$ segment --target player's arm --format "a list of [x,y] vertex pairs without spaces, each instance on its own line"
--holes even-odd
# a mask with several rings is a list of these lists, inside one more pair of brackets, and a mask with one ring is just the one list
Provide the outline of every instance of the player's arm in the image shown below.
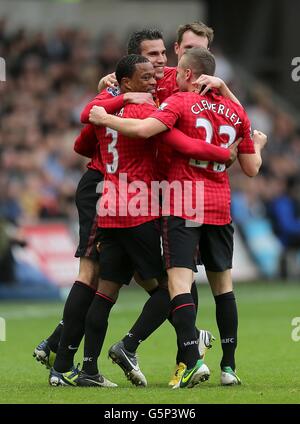
[[107,113],[112,114],[116,112],[122,108],[125,104],[132,103],[137,104],[141,104],[145,103],[155,105],[151,94],[149,93],[128,92],[128,93],[123,94],[107,99],[106,97],[105,99],[101,98],[101,94],[95,97],[94,100],[88,103],[83,110],[80,118],[82,123],[89,123],[89,114],[93,106],[97,106],[102,107],[106,110]]
[[241,138],[231,145],[229,149],[220,147],[206,142],[198,139],[189,137],[179,130],[174,128],[170,131],[165,132],[159,136],[159,141],[165,143],[169,145],[174,149],[178,151],[186,156],[192,157],[199,160],[214,161],[221,163],[231,164],[236,158],[238,153],[237,149],[239,144],[242,139]]
[[95,152],[96,146],[98,142],[93,125],[91,124],[87,124],[82,128],[80,133],[79,135],[76,139],[74,145],[74,151],[79,154],[83,156],[91,158],[94,154]]
[[259,131],[254,130],[253,137],[252,137],[254,148],[254,153],[250,154],[244,153],[239,153],[238,157],[240,165],[243,171],[247,176],[252,177],[256,176],[258,173],[262,163],[261,152],[267,142],[267,136],[263,133]]
[[126,118],[122,118],[112,115],[106,113],[105,109],[100,107],[94,106],[91,110],[89,117],[91,123],[95,125],[100,125],[108,127],[113,129],[117,131],[126,136],[134,138],[148,138],[155,135],[167,130],[168,128],[165,124],[154,118],[138,119]]
[[80,118],[81,122],[84,123],[89,123],[89,113],[93,106],[101,106],[105,108],[108,112],[109,113],[113,113],[117,110],[121,109],[124,105],[124,96],[122,93],[121,95],[110,98],[109,99],[105,98],[101,98],[101,95],[97,96],[90,102],[86,105],[82,111]]
[[[241,104],[237,98],[231,91],[223,80],[220,78],[213,76],[202,74],[193,84],[195,87],[195,91],[199,92],[201,95],[205,95],[208,90],[213,88],[217,89],[222,96],[229,99],[238,104],[241,105]],[[203,89],[202,91],[202,87],[204,87]]]

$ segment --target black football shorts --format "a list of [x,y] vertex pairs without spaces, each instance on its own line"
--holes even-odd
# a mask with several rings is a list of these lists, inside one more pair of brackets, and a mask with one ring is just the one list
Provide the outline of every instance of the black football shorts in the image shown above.
[[79,217],[79,244],[74,257],[87,257],[93,259],[98,260],[98,253],[95,246],[95,239],[98,225],[98,217],[96,209],[97,202],[99,199],[99,193],[96,191],[98,183],[103,180],[103,176],[99,171],[88,169],[79,182],[76,192],[75,201]]
[[233,234],[234,230],[232,224],[220,225],[222,226],[204,224],[200,226],[188,226],[183,218],[172,216],[162,217],[162,230],[163,246],[165,265],[167,269],[175,267],[182,267],[191,269],[196,272],[197,270],[196,264],[199,263],[200,256],[200,263],[204,265],[207,271],[217,272],[221,272],[232,268],[233,246]]
[[135,227],[125,228],[100,228],[97,234],[96,244],[99,252],[100,278],[120,284],[129,284],[135,272],[138,272],[140,276],[143,280],[154,278],[160,278],[166,275],[162,257],[160,237],[160,219],[155,219]]

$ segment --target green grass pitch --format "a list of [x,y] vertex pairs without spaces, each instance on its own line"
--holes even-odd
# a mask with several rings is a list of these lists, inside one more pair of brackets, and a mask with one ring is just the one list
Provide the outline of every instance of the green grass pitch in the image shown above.
[[[221,354],[219,337],[215,321],[215,310],[213,298],[207,286],[201,285],[198,289],[200,306],[197,321],[199,327],[211,330],[216,337],[214,345],[205,358],[211,372],[210,380],[192,389],[170,390],[167,385],[174,366],[175,350],[175,333],[167,321],[160,329],[141,345],[139,352],[139,363],[148,380],[148,388],[142,389],[131,385],[125,378],[120,368],[107,360],[107,351],[110,345],[122,337],[137,316],[147,297],[140,288],[126,288],[121,292],[118,303],[112,311],[109,324],[109,329],[99,363],[102,373],[120,386],[116,389],[63,387],[57,388],[48,386],[48,371],[32,358],[32,351],[37,344],[50,333],[61,317],[63,304],[45,303],[12,303],[0,302],[0,316],[6,319],[6,341],[0,341],[0,403],[29,403],[54,404],[58,403],[137,404],[184,404],[217,403],[231,404],[240,403],[300,403],[300,343],[292,340],[292,319],[300,315],[300,286],[291,284],[237,284],[235,290],[239,308],[239,342],[237,354],[238,373],[244,385],[236,387],[220,387],[219,382],[220,377],[219,364]],[[77,355],[78,362],[82,362],[82,350]]]

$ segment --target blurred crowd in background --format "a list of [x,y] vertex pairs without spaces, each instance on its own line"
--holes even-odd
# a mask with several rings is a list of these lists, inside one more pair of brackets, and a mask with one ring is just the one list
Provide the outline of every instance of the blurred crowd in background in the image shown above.
[[[126,52],[126,40],[120,40],[116,33],[105,33],[93,40],[86,31],[61,27],[51,34],[30,32],[21,28],[15,33],[6,32],[6,23],[3,18],[0,22],[0,56],[6,59],[6,82],[0,82],[0,219],[18,226],[44,219],[65,219],[69,221],[77,220],[74,196],[77,184],[84,171],[87,160],[74,153],[73,144],[81,126],[79,119],[82,108],[95,94],[100,77],[114,71],[116,63]],[[216,55],[217,67],[216,75],[224,79],[246,108],[254,129],[258,129],[268,134],[269,142],[263,154],[263,166],[259,176],[253,179],[242,176],[236,164],[230,171],[233,194],[233,217],[241,227],[250,220],[263,218],[268,220],[281,245],[286,249],[300,246],[300,128],[290,115],[279,107],[266,87],[258,83],[251,84],[236,72],[234,66],[222,54],[216,45],[212,45],[212,52]],[[174,40],[165,40],[168,51],[168,65],[175,66],[177,59],[173,51]]]

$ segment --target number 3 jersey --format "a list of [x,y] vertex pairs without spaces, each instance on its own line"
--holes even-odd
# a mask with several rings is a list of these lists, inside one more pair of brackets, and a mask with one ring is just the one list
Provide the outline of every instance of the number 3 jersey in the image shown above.
[[[86,144],[94,145],[94,150],[91,157],[91,161],[87,164],[87,168],[100,171],[103,175],[105,172],[101,155],[99,142],[97,144],[96,136],[93,132],[98,128],[90,125],[92,124],[88,124],[88,127],[84,127],[80,135],[76,141],[82,145],[88,145]],[[105,101],[109,101],[113,99],[120,99],[123,103],[123,96],[120,96],[120,92],[117,88],[115,89],[107,88],[97,95],[92,102],[99,106],[103,106],[107,109]],[[95,103],[95,100],[99,101],[101,103]],[[91,108],[90,102],[87,106],[90,106],[89,109]],[[109,110],[108,113],[114,113]]]
[[[98,226],[103,227],[111,227],[115,228],[130,227],[136,226],[154,219],[159,216],[159,206],[158,201],[151,196],[151,181],[156,179],[155,173],[156,143],[150,139],[129,138],[108,127],[95,127],[98,140],[105,173],[104,185],[101,189],[102,195],[97,206],[98,218]],[[146,104],[141,105],[127,104],[117,115],[121,117],[144,119],[154,112],[156,107]]]
[[[198,138],[219,146],[227,147],[240,137],[244,138],[238,148],[239,154],[251,154],[255,153],[254,147],[250,132],[250,122],[244,109],[239,105],[209,90],[205,96],[190,92],[180,92],[171,96],[162,103],[160,108],[150,116],[157,119],[170,128],[176,127],[190,137]],[[231,221],[230,208],[230,188],[228,176],[225,166],[214,162],[204,162],[183,156],[173,151],[168,177],[169,183],[180,181],[184,192],[180,198],[175,196],[171,197],[171,214],[176,216],[206,224],[221,225],[227,224]],[[191,216],[191,210],[197,209],[202,208],[202,214],[198,211]],[[187,182],[191,182],[192,186],[188,186]],[[189,208],[187,212],[187,203]]]

